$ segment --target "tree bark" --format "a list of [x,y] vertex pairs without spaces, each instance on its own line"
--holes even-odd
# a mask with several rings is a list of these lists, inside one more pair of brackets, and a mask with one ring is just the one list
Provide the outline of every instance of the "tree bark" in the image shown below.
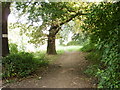
[[55,41],[55,37],[56,35],[59,31],[61,26],[66,23],[70,21],[74,18],[80,15],[87,15],[80,12],[76,13],[75,15],[71,15],[71,17],[65,21],[60,23],[61,24],[57,24],[53,26],[52,25],[49,31],[48,39],[47,46],[47,54],[53,54],[51,55],[57,54],[56,50]]
[[56,50],[55,41],[55,35],[56,37],[55,33],[52,33],[55,31],[51,30],[50,29],[48,37],[47,50],[47,54],[51,55],[49,54],[53,55],[57,54]]
[[3,2],[2,5],[2,35],[3,33],[2,38],[2,55],[3,57],[9,54],[8,40],[8,36],[7,38],[8,32],[8,27],[7,29],[8,25],[7,26],[8,22],[7,24],[8,20],[8,16],[10,13],[10,4],[12,3],[8,2]]

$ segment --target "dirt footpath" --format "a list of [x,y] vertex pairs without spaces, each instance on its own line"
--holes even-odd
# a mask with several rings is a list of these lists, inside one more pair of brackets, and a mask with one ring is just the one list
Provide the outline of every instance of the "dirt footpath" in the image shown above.
[[66,53],[60,56],[55,62],[50,65],[46,73],[42,75],[42,76],[38,74],[38,76],[36,77],[29,78],[16,83],[11,83],[6,86],[6,87],[23,88],[94,88],[96,87],[95,80],[92,78],[91,78],[84,74],[84,71],[88,65],[88,61],[86,60],[85,59],[85,53],[79,52],[66,52]]

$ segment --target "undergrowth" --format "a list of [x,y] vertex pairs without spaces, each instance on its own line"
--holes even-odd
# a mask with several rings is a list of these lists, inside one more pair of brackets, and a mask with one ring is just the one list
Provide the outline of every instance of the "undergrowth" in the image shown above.
[[42,66],[44,66],[48,64],[48,60],[46,60],[45,56],[41,55],[39,57],[35,57],[33,53],[23,52],[20,52],[16,53],[12,53],[2,59],[3,73],[3,78],[16,77],[25,77],[31,74],[38,68]]
[[[89,10],[89,15],[87,15],[85,20],[84,21],[85,24],[82,26],[85,31],[89,34],[90,39],[90,43],[94,43],[94,45],[91,46],[88,45],[86,50],[85,46],[83,49],[85,51],[92,51],[88,54],[87,59],[89,60],[93,62],[94,62],[92,66],[91,64],[91,67],[89,67],[87,72],[92,73],[98,78],[98,88],[120,88],[120,60],[119,55],[120,57],[119,46],[119,38],[118,36],[120,28],[120,2],[115,2],[117,3],[101,3],[97,5],[95,4],[93,4]],[[91,50],[94,46],[95,45],[95,50]]]

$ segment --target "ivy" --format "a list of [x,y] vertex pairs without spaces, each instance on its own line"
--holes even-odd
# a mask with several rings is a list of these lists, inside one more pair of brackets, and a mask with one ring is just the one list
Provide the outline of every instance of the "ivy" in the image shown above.
[[119,46],[118,47],[119,42],[118,33],[120,30],[120,2],[116,2],[118,3],[101,3],[97,5],[92,5],[94,6],[90,7],[89,12],[90,12],[88,16],[87,14],[85,21],[83,22],[86,23],[82,26],[85,32],[86,31],[87,31],[90,37],[90,40],[91,42],[96,44],[96,50],[102,52],[101,58],[100,61],[101,64],[100,64],[102,68],[99,68],[96,73],[97,78],[98,76],[99,82],[98,87],[101,88],[120,88],[120,62],[119,55],[120,53],[118,52]]

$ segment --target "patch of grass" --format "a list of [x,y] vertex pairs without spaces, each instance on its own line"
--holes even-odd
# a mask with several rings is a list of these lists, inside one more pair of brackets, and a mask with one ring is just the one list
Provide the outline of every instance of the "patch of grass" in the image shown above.
[[56,52],[59,54],[57,55],[50,55],[46,54],[46,53],[45,49],[44,51],[41,51],[33,53],[36,58],[41,58],[47,61],[48,61],[49,64],[53,62],[55,61],[53,60],[56,60],[60,54],[65,53],[61,51]]
[[70,51],[68,52],[73,51],[79,51],[81,47],[82,49],[82,46],[63,46],[59,45],[58,47],[57,45],[57,50],[58,54],[61,54],[65,52],[66,51]]
[[59,55],[64,53],[66,51],[62,50],[57,50],[57,54],[59,54]]

